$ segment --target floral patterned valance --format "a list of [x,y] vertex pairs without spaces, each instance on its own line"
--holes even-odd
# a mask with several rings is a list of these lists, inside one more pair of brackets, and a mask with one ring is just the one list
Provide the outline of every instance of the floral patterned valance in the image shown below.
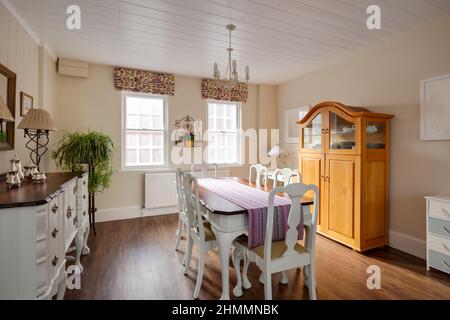
[[239,83],[236,87],[229,90],[225,87],[225,83],[222,81],[218,81],[210,79],[202,79],[202,97],[205,99],[210,99],[227,101],[240,102],[246,102],[248,97],[248,88],[246,83]]
[[135,92],[156,94],[173,96],[175,89],[175,82],[173,74],[158,73],[149,71],[116,67],[114,70],[114,83],[116,90],[123,90]]

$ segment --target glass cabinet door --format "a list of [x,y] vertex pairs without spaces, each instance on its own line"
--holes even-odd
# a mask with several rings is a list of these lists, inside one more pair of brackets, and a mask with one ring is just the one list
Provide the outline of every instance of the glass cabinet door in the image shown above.
[[330,112],[329,119],[329,129],[330,139],[329,150],[352,150],[356,148],[356,130],[355,123],[348,121],[337,114],[333,112]]
[[302,129],[303,130],[302,139],[303,139],[302,144],[304,149],[309,149],[320,150],[322,147],[322,115],[319,113],[307,126]]
[[386,124],[383,122],[375,122],[369,121],[367,122],[366,131],[366,148],[369,149],[385,149],[386,147]]

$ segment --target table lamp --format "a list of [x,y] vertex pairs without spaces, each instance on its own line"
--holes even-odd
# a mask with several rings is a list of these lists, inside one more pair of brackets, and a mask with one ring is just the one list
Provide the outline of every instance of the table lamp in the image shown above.
[[8,122],[13,122],[15,121],[14,118],[9,109],[6,105],[2,98],[0,96],[0,144],[2,141],[3,143],[5,138],[5,134],[3,131],[3,121]]
[[288,154],[288,152],[277,144],[269,151],[267,155],[270,157],[273,157],[277,159],[277,168],[278,166],[278,160],[281,160],[284,167],[286,167],[286,163],[285,163],[284,159]]
[[30,151],[30,157],[33,163],[37,166],[38,170],[40,170],[39,165],[42,157],[48,149],[47,147],[49,140],[49,131],[56,131],[57,129],[54,122],[51,118],[50,114],[46,111],[42,109],[30,109],[20,123],[17,129],[24,129],[24,137],[28,136],[29,140],[26,144],[26,146]]

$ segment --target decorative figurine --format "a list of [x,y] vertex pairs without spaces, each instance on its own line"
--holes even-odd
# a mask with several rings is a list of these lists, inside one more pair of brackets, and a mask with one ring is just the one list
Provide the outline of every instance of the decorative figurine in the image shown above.
[[46,178],[45,173],[35,172],[32,179],[33,183],[41,183],[45,182]]
[[34,174],[37,173],[38,173],[37,166],[35,165],[28,165],[24,166],[25,173],[24,171],[25,180],[26,179],[32,180]]
[[9,189],[22,187],[21,186],[21,181],[18,175],[17,171],[11,171],[7,173],[7,178],[6,182]]
[[21,161],[17,154],[15,154],[14,158],[13,158],[10,160],[11,164],[11,172],[14,171],[16,171],[18,176],[21,181],[24,179],[24,173],[22,169],[22,166]]

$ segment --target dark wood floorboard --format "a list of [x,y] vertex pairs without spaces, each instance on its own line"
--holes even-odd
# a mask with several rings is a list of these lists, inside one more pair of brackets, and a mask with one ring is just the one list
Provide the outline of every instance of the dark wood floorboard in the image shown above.
[[[84,269],[81,278],[81,290],[66,290],[65,299],[191,299],[195,285],[197,266],[197,253],[194,249],[191,270],[187,276],[183,275],[181,264],[185,243],[182,239],[179,252],[174,250],[177,214],[111,222],[99,223],[97,227],[97,236],[90,235],[88,243],[91,249],[91,254],[82,258]],[[425,268],[425,261],[391,248],[377,249],[361,254],[321,236],[317,236],[317,299],[450,299],[450,276],[435,270],[427,272]],[[221,292],[220,268],[217,250],[207,254],[203,284],[199,299],[219,299]],[[273,275],[273,299],[309,299],[308,291],[303,285],[302,270],[292,270],[288,272],[289,285],[278,285],[278,275]],[[244,296],[239,299],[264,299],[263,287],[258,281],[260,270],[252,263],[249,272],[252,288],[244,291]],[[366,285],[368,275],[365,270],[371,265],[379,265],[382,274],[380,290],[369,290]],[[235,285],[235,274],[230,260],[230,288]]]

